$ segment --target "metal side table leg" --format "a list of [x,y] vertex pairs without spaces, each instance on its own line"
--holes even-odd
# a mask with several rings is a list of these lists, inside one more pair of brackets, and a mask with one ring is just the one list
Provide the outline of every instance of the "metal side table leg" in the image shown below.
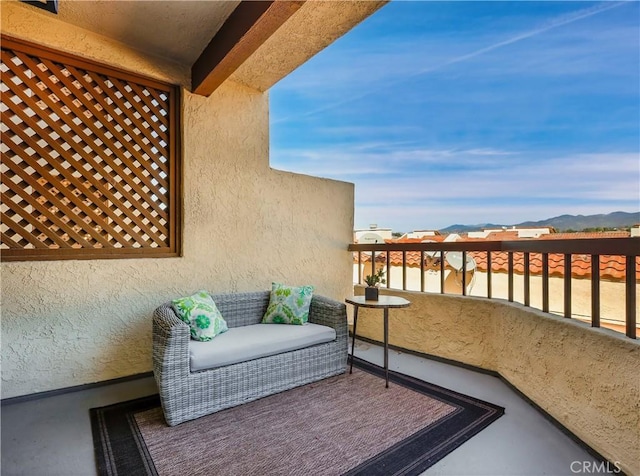
[[389,376],[388,353],[388,318],[389,310],[385,306],[384,311],[384,363],[386,383],[386,388],[390,387],[389,386]]
[[352,338],[351,360],[350,367],[350,373],[352,373],[353,364],[354,356],[355,341],[356,333],[357,322],[358,312],[359,307],[358,306],[354,306],[354,322]]

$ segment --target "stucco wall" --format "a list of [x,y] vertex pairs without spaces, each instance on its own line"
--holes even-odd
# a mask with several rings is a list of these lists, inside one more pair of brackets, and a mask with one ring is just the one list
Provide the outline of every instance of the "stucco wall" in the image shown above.
[[[351,257],[347,250],[353,227],[353,185],[272,170],[268,160],[268,95],[228,81],[209,98],[183,93],[183,258],[76,261],[22,262],[2,263],[2,399],[151,371],[151,315],[154,308],[165,301],[201,289],[218,292],[270,289],[272,279],[292,284],[314,284],[319,294],[341,299],[351,291]],[[78,28],[53,24],[51,18],[34,12],[2,4],[2,32],[85,56],[156,78],[183,84],[189,73],[174,64],[145,55]]]
[[[640,343],[608,329],[593,329],[584,323],[548,314],[508,301],[381,289],[382,294],[400,295],[410,300],[411,306],[405,309],[395,309],[390,312],[389,340],[392,345],[469,364],[497,372],[586,443],[612,461],[620,461],[626,474],[640,474],[640,379],[637,372],[640,367]],[[382,311],[361,309],[358,319],[357,335],[382,341]],[[363,294],[363,286],[356,286],[356,294]]]

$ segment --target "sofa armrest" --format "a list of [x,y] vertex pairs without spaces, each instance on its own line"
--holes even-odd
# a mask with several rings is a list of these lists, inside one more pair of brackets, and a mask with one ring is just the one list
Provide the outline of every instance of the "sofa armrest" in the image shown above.
[[152,328],[153,344],[153,367],[155,379],[160,387],[170,383],[172,379],[188,377],[189,371],[189,352],[190,330],[188,325],[178,318],[171,306],[167,303],[159,307],[154,311]]
[[347,337],[348,328],[347,323],[346,305],[345,304],[323,296],[314,295],[311,302],[309,317],[309,322],[335,328],[338,339]]

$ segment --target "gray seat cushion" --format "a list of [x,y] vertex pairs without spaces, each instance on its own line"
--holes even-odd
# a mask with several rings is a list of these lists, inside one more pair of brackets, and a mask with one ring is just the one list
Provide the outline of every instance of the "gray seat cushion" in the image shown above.
[[190,358],[190,368],[192,372],[215,368],[286,352],[336,340],[336,331],[330,327],[310,323],[305,325],[261,324],[230,328],[227,332],[217,335],[212,341],[202,342],[191,340],[189,344]]

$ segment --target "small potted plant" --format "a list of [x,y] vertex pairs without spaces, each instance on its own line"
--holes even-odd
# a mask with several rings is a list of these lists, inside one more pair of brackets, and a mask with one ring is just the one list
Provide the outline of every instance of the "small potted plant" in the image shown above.
[[365,299],[368,300],[377,301],[379,298],[379,293],[378,284],[385,284],[384,272],[385,272],[384,268],[379,268],[374,274],[365,276],[365,281],[367,285],[365,289]]

